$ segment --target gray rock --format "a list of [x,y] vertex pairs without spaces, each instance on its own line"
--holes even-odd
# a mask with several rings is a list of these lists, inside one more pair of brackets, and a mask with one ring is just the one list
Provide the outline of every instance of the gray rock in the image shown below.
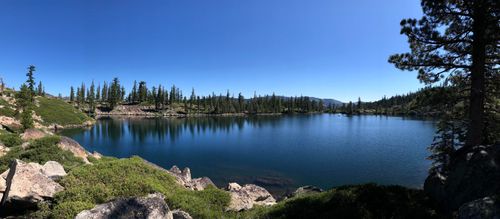
[[11,164],[9,169],[0,175],[0,191],[7,197],[2,197],[3,203],[8,201],[13,202],[31,203],[33,204],[44,200],[45,199],[52,198],[58,192],[62,191],[64,188],[48,176],[44,174],[42,165],[35,163],[25,163],[19,160],[14,160]]
[[154,194],[151,194],[145,197],[140,197],[122,198],[106,203],[98,205],[92,209],[83,211],[78,214],[75,219],[123,219],[129,218],[144,219],[173,219],[172,213],[164,200],[164,196],[158,192]]
[[249,184],[242,186],[236,183],[230,183],[227,188],[230,193],[231,199],[227,210],[236,211],[248,210],[254,207],[254,205],[268,206],[276,204],[276,201],[270,193],[265,189],[261,187],[257,186],[253,184]]
[[490,197],[484,197],[486,198],[479,199],[465,204],[460,207],[458,211],[458,218],[461,219],[500,219],[500,202],[494,198]]
[[55,180],[59,179],[66,175],[66,173],[62,165],[55,161],[49,161],[45,163],[42,168],[42,173],[48,177]]
[[174,165],[168,172],[169,173],[175,177],[178,183],[191,190],[193,190],[200,191],[205,189],[209,186],[213,186],[216,187],[214,183],[207,177],[204,177],[192,179],[190,169],[186,167],[181,171],[178,167]]
[[216,187],[215,185],[210,178],[206,177],[203,177],[199,178],[193,179],[185,184],[185,187],[192,190],[199,191],[203,190],[210,186],[212,186]]
[[90,163],[87,158],[88,157],[88,153],[87,152],[79,143],[72,139],[64,136],[61,136],[60,142],[56,145],[63,150],[70,151],[75,157],[79,157],[83,159],[84,162],[88,164]]
[[187,212],[177,209],[172,211],[173,219],[193,219]]

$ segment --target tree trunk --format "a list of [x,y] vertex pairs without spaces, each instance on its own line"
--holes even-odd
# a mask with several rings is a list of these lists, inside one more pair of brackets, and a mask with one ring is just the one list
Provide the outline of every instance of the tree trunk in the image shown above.
[[466,138],[465,147],[469,148],[476,145],[482,144],[484,139],[484,116],[485,94],[485,70],[486,50],[485,31],[486,29],[485,6],[482,1],[476,1],[474,8],[473,33],[472,54],[471,83],[469,114],[469,123]]

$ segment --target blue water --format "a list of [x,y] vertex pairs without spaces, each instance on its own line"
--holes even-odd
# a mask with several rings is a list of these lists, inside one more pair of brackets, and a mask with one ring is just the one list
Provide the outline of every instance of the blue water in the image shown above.
[[396,184],[412,187],[422,187],[430,163],[426,158],[430,153],[425,149],[432,141],[435,129],[433,121],[383,116],[348,116],[329,114],[316,114],[310,115],[238,117],[210,117],[179,119],[157,118],[109,118],[101,119],[90,129],[78,129],[66,130],[61,133],[73,138],[90,151],[97,151],[105,155],[123,158],[137,155],[168,169],[173,165],[181,167],[190,167],[194,177],[208,176],[220,187],[231,181],[242,183],[255,183],[263,186],[275,193],[283,193],[301,185],[314,185],[325,189],[340,185],[373,182],[381,184]]

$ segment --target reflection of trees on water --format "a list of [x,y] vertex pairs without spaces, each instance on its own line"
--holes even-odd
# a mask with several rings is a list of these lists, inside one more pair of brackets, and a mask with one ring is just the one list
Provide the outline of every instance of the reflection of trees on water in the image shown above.
[[109,118],[101,118],[97,124],[92,129],[89,134],[93,138],[106,138],[112,141],[117,141],[124,137],[131,138],[134,142],[143,143],[148,139],[156,139],[161,142],[168,141],[173,142],[177,141],[181,135],[191,135],[193,138],[198,135],[221,132],[228,133],[232,131],[242,131],[246,126],[255,127],[262,127],[267,126],[274,127],[282,125],[283,120],[278,116],[255,116],[251,117],[203,117],[181,118]]

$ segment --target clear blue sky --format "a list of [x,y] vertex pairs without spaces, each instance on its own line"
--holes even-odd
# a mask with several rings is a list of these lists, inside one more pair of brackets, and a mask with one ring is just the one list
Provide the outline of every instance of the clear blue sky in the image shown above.
[[251,0],[247,1],[231,0],[51,0],[42,1],[21,0],[0,0],[0,74],[10,87],[18,87],[25,79],[26,67],[30,64],[37,65],[36,80],[42,80],[48,93],[68,95],[70,85],[78,85],[82,82],[111,80],[115,76],[120,78],[126,88],[130,88],[134,79],[146,81],[149,86],[161,84],[170,86],[174,84],[189,93],[193,86],[198,94],[223,93],[228,89],[235,94],[241,92],[246,96],[252,96],[255,90],[258,94],[301,95],[338,99],[342,101],[356,100],[359,96],[364,100],[375,100],[387,95],[401,94],[416,90],[421,87],[414,72],[401,72],[387,62],[388,55],[409,50],[405,37],[400,35],[399,21],[403,18],[421,16],[420,0]]

